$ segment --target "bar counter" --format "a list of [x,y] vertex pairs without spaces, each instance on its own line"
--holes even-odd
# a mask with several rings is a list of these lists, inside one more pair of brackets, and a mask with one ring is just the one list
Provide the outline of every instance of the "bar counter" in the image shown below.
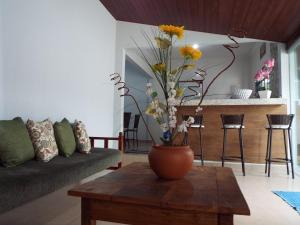
[[[203,109],[202,111],[205,128],[202,129],[202,141],[204,160],[220,161],[222,151],[223,139],[223,132],[220,114],[245,114],[244,123],[245,127],[243,135],[244,141],[244,147],[245,161],[252,163],[264,163],[267,144],[267,132],[265,128],[267,124],[266,114],[287,114],[287,100],[279,98],[273,98],[271,99],[227,99],[205,100],[201,106]],[[226,155],[233,155],[240,156],[238,134],[238,130],[232,130],[228,132],[227,140]],[[272,157],[283,157],[284,150],[283,137],[282,132],[276,131],[273,134],[272,153]],[[191,100],[178,107],[178,113],[180,119],[182,115],[194,115],[199,100]],[[197,128],[189,128],[189,143],[195,154],[199,154],[199,133]]]

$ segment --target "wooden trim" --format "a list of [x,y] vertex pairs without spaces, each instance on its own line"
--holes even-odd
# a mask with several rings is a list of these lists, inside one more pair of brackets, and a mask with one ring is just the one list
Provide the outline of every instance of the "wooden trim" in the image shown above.
[[93,225],[93,222],[97,220],[113,222],[118,223],[123,223],[135,225],[150,225],[154,224],[159,225],[169,225],[167,224],[178,225],[186,224],[195,225],[199,224],[206,225],[233,225],[232,221],[233,215],[224,216],[220,216],[217,214],[211,213],[193,212],[182,210],[170,209],[125,203],[121,202],[117,203],[86,198],[86,208],[84,209],[85,213],[83,213],[84,217],[84,221],[83,225]]
[[[118,150],[122,152],[123,154],[124,148],[124,137],[122,132],[120,132],[118,137],[97,137],[93,136],[89,137],[91,142],[91,147],[94,148],[95,146],[95,141],[98,140],[103,140],[104,142],[104,148],[108,148],[109,146],[109,141],[118,141]],[[115,167],[111,167],[107,168],[110,169],[114,170],[118,169],[122,167],[122,162],[118,162],[118,165]]]

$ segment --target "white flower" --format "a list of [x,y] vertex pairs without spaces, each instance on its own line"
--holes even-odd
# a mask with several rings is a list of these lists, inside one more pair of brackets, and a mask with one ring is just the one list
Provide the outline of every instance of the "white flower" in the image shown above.
[[147,88],[146,91],[147,96],[152,96],[150,95],[154,92],[153,91],[151,87],[149,88]]
[[199,106],[200,107],[197,107],[195,111],[197,112],[195,113],[197,113],[203,110],[203,108]]
[[147,89],[146,87],[146,92],[147,96],[150,96],[150,98],[153,92],[152,83],[147,83],[146,85]]
[[165,123],[164,123],[160,125],[161,130],[164,132],[168,131],[169,129],[167,124]]
[[195,123],[194,122],[194,118],[190,116],[189,117],[187,121],[186,121],[188,125]]
[[174,89],[175,85],[175,82],[171,81],[170,82],[169,80],[168,85],[171,89]]
[[169,93],[170,93],[170,97],[175,98],[176,94],[176,90],[175,89],[171,89]]
[[176,123],[177,123],[176,119],[174,120],[170,120],[169,123],[169,127],[171,128],[175,128],[176,127]]
[[188,127],[186,121],[183,121],[178,127],[178,132],[187,132],[188,131],[187,128]]
[[171,107],[172,106],[176,105],[176,99],[173,97],[169,97],[168,99],[168,103]]
[[156,108],[156,113],[160,115],[163,114],[164,110],[159,107]]

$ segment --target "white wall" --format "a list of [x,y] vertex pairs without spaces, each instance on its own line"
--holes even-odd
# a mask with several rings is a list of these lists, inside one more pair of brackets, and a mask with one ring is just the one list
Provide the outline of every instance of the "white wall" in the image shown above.
[[4,118],[3,117],[4,109],[4,92],[3,87],[4,89],[3,80],[3,65],[2,48],[2,36],[1,34],[3,33],[2,28],[3,28],[2,21],[2,9],[3,1],[0,1],[0,119]]
[[3,60],[5,79],[5,107],[4,118],[12,118],[19,115],[25,119],[30,118],[37,120],[41,120],[49,117],[53,120],[61,120],[64,116],[74,121],[75,117],[85,122],[91,135],[112,135],[113,113],[113,86],[109,79],[108,75],[114,71],[115,59],[115,47],[116,21],[98,0],[2,0],[3,20]]

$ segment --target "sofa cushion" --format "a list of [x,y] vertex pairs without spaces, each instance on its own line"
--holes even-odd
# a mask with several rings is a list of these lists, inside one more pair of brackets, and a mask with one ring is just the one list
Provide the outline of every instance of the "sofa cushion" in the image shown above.
[[31,120],[28,120],[26,125],[28,130],[34,147],[36,158],[44,162],[48,162],[49,161],[57,155],[58,155],[58,150],[57,145],[55,139],[53,127],[52,122],[48,119],[45,120],[41,122],[35,122]]
[[0,155],[1,163],[6,167],[10,167],[15,166],[21,164],[26,161],[34,158],[34,151],[28,132],[24,123],[22,119],[18,117],[12,120],[0,121]]
[[77,150],[81,153],[83,153],[87,154],[90,152],[91,148],[91,143],[88,135],[84,124],[82,123],[84,122],[78,121],[76,120],[73,126],[74,126],[74,133],[76,141],[77,146]]
[[59,151],[60,154],[67,157],[71,156],[75,151],[76,149],[76,144],[74,135],[70,122],[65,118],[60,122],[56,122],[53,127],[54,129],[55,137],[56,141]]
[[32,160],[28,161],[20,166],[8,168],[0,167],[0,214],[24,203],[28,202],[59,189],[67,185],[74,184],[91,175],[92,175],[118,163],[121,159],[121,155],[120,151],[113,149],[93,148],[90,154],[81,154],[76,152],[68,158],[61,156],[56,157],[47,163],[44,163],[40,161]]

